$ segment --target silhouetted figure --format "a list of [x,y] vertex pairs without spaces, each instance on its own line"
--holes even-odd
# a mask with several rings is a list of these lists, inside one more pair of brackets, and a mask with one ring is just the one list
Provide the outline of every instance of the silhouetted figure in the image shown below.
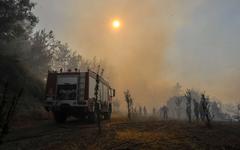
[[133,99],[131,97],[129,90],[127,90],[124,92],[125,98],[126,103],[127,102],[128,116],[129,121],[131,118],[131,113],[133,110]]
[[140,105],[139,110],[139,114],[141,117],[142,113],[142,107]]
[[204,120],[206,121],[206,125],[209,127],[211,127],[211,123],[210,125],[212,118],[215,116],[211,115],[209,108],[210,102],[209,104],[209,100],[206,96],[205,98],[205,94],[202,94],[201,97],[201,105],[204,116]]
[[168,107],[167,106],[163,106],[162,109],[163,115],[163,119],[166,120],[168,119]]
[[201,121],[205,121],[205,114],[202,106],[204,106],[203,95],[200,102],[199,110],[200,114],[200,117]]
[[189,123],[191,123],[192,117],[191,118],[192,114],[191,105],[192,98],[191,94],[191,90],[188,89],[186,92],[185,96],[186,98],[186,112],[188,119]]
[[159,116],[161,120],[163,115],[161,114],[163,114],[162,109],[161,105],[158,112],[159,112]]
[[147,114],[147,110],[145,106],[144,105],[143,111],[145,117]]
[[153,108],[153,116],[157,115],[156,114],[156,110],[154,106]]

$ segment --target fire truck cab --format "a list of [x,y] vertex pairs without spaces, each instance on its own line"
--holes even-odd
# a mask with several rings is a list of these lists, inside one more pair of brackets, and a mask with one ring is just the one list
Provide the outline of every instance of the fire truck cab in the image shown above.
[[[57,123],[65,122],[69,116],[73,116],[80,119],[87,119],[92,122],[96,122],[95,99],[95,92],[96,80],[97,74],[94,72],[89,70],[85,72],[76,71],[74,72],[69,71],[67,72],[48,72],[46,87],[45,100],[45,106],[46,110],[51,111]],[[98,94],[98,101],[100,108],[101,116],[105,119],[110,119],[112,111],[112,99],[115,95],[115,90],[110,87],[109,83],[100,76]]]

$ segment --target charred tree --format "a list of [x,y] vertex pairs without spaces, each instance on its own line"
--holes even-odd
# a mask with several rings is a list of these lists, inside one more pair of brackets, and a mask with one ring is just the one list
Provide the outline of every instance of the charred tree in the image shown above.
[[[100,65],[98,67],[98,71],[96,77],[95,94],[94,92],[95,96],[95,111],[97,114],[97,120],[98,132],[101,133],[101,116],[100,112],[101,114],[100,109],[100,102],[99,102],[100,100],[98,98],[99,85],[100,79],[99,73]],[[102,70],[102,72],[101,75],[103,72]]]
[[8,89],[8,84],[6,83],[4,88],[3,95],[1,102],[0,117],[0,130],[1,128],[0,137],[0,143],[2,143],[2,141],[5,135],[9,133],[9,128],[10,122],[12,119],[16,110],[16,107],[20,98],[21,97],[23,92],[23,88],[19,91],[17,95],[13,96],[13,97],[10,104],[8,106],[6,103],[6,96]]
[[4,116],[3,112],[4,114],[4,109],[6,105],[6,96],[8,89],[8,82],[6,82],[4,86],[4,91],[3,89],[2,97],[0,102],[0,125],[3,125],[1,123],[3,123]]
[[176,107],[177,118],[180,119],[181,115],[181,107],[182,99],[180,97],[176,97],[175,101]]
[[197,122],[198,120],[199,122],[199,103],[194,99],[193,98],[194,110],[194,114]]

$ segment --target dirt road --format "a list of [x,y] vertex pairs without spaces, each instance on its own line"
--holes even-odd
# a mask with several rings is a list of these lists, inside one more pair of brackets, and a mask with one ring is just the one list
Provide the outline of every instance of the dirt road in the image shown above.
[[101,149],[107,150],[114,149],[182,149],[240,149],[240,124],[226,123],[214,123],[212,129],[207,129],[204,125],[197,123],[189,124],[185,122],[173,121],[158,121],[154,120],[134,121],[129,122],[122,118],[116,118],[111,121],[104,121],[102,125],[103,129],[101,134],[99,134],[95,124],[89,124],[76,121],[71,121],[61,125],[57,125],[52,121],[47,121],[30,128],[15,129],[4,139],[4,143],[0,147],[1,150],[30,150],[34,149],[41,150],[39,149],[48,150],[70,150]]

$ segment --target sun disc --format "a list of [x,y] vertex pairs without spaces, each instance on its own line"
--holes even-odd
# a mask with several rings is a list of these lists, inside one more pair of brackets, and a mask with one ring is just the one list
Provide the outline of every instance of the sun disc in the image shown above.
[[112,26],[114,29],[118,29],[121,25],[120,21],[118,20],[113,20],[112,25]]

